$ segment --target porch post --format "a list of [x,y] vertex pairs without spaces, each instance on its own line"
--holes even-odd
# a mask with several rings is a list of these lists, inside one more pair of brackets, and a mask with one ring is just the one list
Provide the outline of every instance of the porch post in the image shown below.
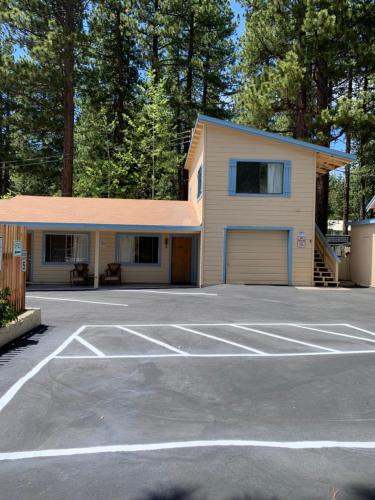
[[94,289],[98,289],[99,287],[99,261],[100,239],[100,235],[99,231],[95,231],[95,246],[94,267]]

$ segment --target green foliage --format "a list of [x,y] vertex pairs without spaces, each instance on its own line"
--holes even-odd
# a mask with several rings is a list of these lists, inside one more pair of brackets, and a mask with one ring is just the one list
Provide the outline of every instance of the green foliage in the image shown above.
[[130,181],[128,186],[130,197],[139,198],[172,199],[177,198],[178,190],[178,167],[182,157],[177,153],[174,145],[175,137],[175,128],[173,124],[173,114],[168,102],[165,92],[165,80],[156,81],[155,74],[150,72],[141,90],[142,103],[138,111],[132,116],[127,116],[128,128],[123,147],[117,156],[123,165],[124,171]]
[[14,307],[10,301],[11,292],[9,288],[5,288],[0,290],[0,327],[4,326],[8,323],[17,319],[18,314]]
[[340,175],[330,174],[329,185],[330,194],[329,201],[329,219],[338,220],[342,220],[343,208],[343,196],[344,188],[343,177]]

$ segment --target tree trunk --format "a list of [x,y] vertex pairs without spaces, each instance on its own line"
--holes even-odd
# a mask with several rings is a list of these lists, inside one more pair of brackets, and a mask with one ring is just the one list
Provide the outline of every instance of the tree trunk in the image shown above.
[[[344,190],[343,195],[343,232],[346,236],[348,233],[349,220],[350,202],[350,164],[346,164],[345,167]],[[351,99],[353,90],[352,72],[350,68],[349,72],[348,91],[348,98]],[[348,130],[346,133],[346,152],[351,154],[351,134]]]
[[115,118],[114,141],[116,145],[122,144],[123,140],[124,124],[125,100],[125,91],[124,87],[125,81],[124,49],[123,44],[123,38],[121,28],[121,13],[119,8],[115,8],[115,21],[116,47],[117,69],[116,75],[117,81],[116,89],[115,114]]
[[194,39],[195,35],[194,28],[194,11],[192,10],[190,14],[189,21],[189,38],[188,43],[187,66],[186,89],[186,105],[191,109],[193,86],[193,68],[194,46]]
[[202,97],[201,106],[202,112],[203,114],[207,114],[208,99],[208,82],[209,66],[210,62],[209,60],[209,56],[207,55],[204,62],[203,67],[203,82]]
[[[316,222],[323,234],[327,234],[328,220],[328,207],[329,185],[329,174],[318,176],[316,184]],[[326,63],[322,61],[318,64],[317,71],[317,112],[318,114],[329,106],[330,102],[330,88],[327,73]],[[324,134],[324,139],[320,141],[320,144],[329,147],[330,143],[330,128],[329,124],[321,127],[319,131]]]
[[159,0],[154,0],[154,26],[152,38],[152,69],[155,75],[155,82],[158,83],[160,79],[160,75],[159,54],[159,37],[156,31],[157,25],[157,20],[156,22],[157,15],[159,8]]
[[75,63],[74,50],[74,35],[75,31],[74,16],[74,10],[73,5],[69,8],[70,2],[67,2],[66,16],[64,30],[66,34],[65,44],[63,56],[64,84],[64,106],[63,155],[62,195],[69,197],[73,195],[73,171],[74,149],[74,67]]

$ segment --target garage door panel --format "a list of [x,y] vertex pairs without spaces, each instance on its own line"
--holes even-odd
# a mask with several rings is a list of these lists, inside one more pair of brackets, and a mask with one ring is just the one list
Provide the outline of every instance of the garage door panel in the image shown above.
[[240,284],[288,284],[288,231],[265,231],[249,230],[237,231],[233,230],[228,232],[227,245],[227,283]]

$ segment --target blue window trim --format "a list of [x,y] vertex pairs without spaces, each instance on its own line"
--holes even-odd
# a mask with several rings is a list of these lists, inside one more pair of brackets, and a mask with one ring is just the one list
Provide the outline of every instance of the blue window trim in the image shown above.
[[60,234],[71,235],[69,234],[76,235],[78,234],[83,235],[87,235],[88,237],[87,259],[84,260],[85,263],[90,264],[90,252],[91,240],[90,236],[91,236],[89,232],[79,231],[43,231],[42,234],[42,263],[41,261],[42,266],[65,267],[74,266],[74,262],[45,262],[45,250],[46,234],[53,234],[62,235]]
[[228,231],[233,230],[241,230],[248,231],[252,230],[261,231],[288,231],[287,254],[287,264],[288,282],[288,286],[292,286],[293,257],[293,227],[275,226],[224,226],[224,241],[222,271],[222,281],[225,285],[227,277],[227,271],[226,267],[227,261],[227,235]]
[[[138,267],[136,268],[145,267],[161,267],[162,263],[162,239],[163,235],[154,233],[142,233],[124,232],[116,233],[115,238],[115,258],[116,262],[121,263],[122,266],[127,267]],[[158,237],[158,263],[133,263],[125,262],[120,260],[120,238],[124,236],[141,236]]]
[[[292,165],[290,160],[268,159],[244,159],[232,158],[229,160],[228,191],[229,196],[248,197],[291,197],[291,181],[292,177],[291,172]],[[236,187],[237,165],[240,162],[257,163],[261,162],[266,163],[282,163],[284,167],[283,178],[283,193],[236,193]]]
[[[204,175],[203,164],[201,164],[198,170],[197,175],[197,201],[201,200],[203,196],[204,184]],[[201,174],[201,189],[199,194],[199,192],[199,174]]]
[[190,234],[177,233],[173,234],[169,234],[169,276],[168,278],[169,284],[172,284],[172,242],[173,238],[180,237],[185,237],[192,238],[192,248],[191,265],[191,269],[190,278],[191,284],[197,286],[198,280],[198,251],[199,253],[198,245],[199,239],[197,234]]

